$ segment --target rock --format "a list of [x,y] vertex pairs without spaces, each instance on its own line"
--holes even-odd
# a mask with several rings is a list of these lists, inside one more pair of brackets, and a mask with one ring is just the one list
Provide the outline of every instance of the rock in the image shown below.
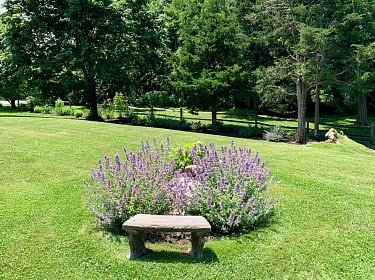
[[333,128],[331,128],[325,135],[326,139],[327,137],[327,142],[336,143],[338,143],[339,137],[339,133]]
[[198,174],[198,166],[196,165],[189,165],[185,167],[184,170],[186,173],[186,174],[194,177],[195,176]]

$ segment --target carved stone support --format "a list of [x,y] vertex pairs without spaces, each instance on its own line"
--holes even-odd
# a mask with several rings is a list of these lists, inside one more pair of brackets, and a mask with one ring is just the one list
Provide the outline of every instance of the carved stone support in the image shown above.
[[129,242],[130,250],[129,258],[130,260],[138,257],[150,251],[152,251],[145,247],[146,231],[137,231],[127,230]]
[[202,258],[203,256],[203,249],[205,241],[205,237],[208,235],[208,231],[202,231],[198,232],[192,232],[191,235],[191,239],[192,247],[190,251],[189,252],[190,255],[197,258]]

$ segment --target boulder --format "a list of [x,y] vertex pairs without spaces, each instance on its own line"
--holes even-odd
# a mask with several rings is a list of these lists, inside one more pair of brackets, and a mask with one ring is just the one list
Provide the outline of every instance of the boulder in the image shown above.
[[327,139],[327,142],[336,143],[338,143],[339,137],[339,133],[333,128],[332,128],[325,134],[325,138]]
[[198,173],[198,166],[196,165],[189,165],[185,167],[184,170],[186,174],[191,176],[193,177],[197,175]]

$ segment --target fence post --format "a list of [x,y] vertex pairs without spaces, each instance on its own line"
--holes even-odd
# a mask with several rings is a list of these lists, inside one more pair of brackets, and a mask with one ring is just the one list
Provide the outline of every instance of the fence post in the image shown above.
[[307,128],[307,135],[308,135],[310,131],[309,127],[310,125],[309,120],[307,120],[307,126],[306,124]]
[[180,108],[180,121],[184,120],[183,119],[183,110],[181,106]]
[[374,124],[372,121],[370,128],[370,139],[372,140],[370,140],[373,145],[375,142],[374,128]]
[[255,115],[255,127],[258,127],[258,113],[256,110]]
[[151,108],[150,113],[151,117],[154,117],[154,109],[152,105],[151,104]]

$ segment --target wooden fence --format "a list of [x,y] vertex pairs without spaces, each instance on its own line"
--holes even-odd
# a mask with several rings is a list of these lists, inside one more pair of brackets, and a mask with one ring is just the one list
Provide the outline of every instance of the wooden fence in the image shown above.
[[[147,116],[152,115],[156,117],[162,117],[166,118],[183,120],[206,121],[212,121],[212,118],[184,117],[184,113],[186,114],[191,112],[185,111],[181,108],[177,110],[173,110],[169,109],[152,107],[147,108],[147,107],[142,108],[138,107],[128,107],[133,110],[135,114],[143,116]],[[217,121],[226,122],[226,123],[243,124],[258,126],[272,127],[277,126],[281,127],[285,129],[297,129],[297,126],[291,126],[270,124],[259,120],[264,119],[271,119],[283,121],[292,121],[297,123],[297,119],[288,118],[284,118],[269,116],[265,116],[253,114],[240,114],[221,112],[217,112],[217,116],[223,115],[227,116],[240,117],[253,117],[256,119],[254,121],[242,120],[235,120],[229,119],[217,118]],[[345,132],[346,135],[353,137],[358,137],[368,139],[371,143],[375,143],[375,126],[372,122],[370,126],[360,126],[362,127],[351,125],[340,125],[333,123],[320,122],[320,125],[324,126],[333,127],[339,130],[341,129],[346,130],[361,130],[362,133]],[[306,126],[307,134],[312,129],[309,125],[314,123],[307,119]],[[180,116],[173,116],[157,112],[178,112]],[[198,114],[205,115],[210,115],[212,112],[197,112]],[[327,130],[321,130],[320,128],[319,132],[324,132]]]

